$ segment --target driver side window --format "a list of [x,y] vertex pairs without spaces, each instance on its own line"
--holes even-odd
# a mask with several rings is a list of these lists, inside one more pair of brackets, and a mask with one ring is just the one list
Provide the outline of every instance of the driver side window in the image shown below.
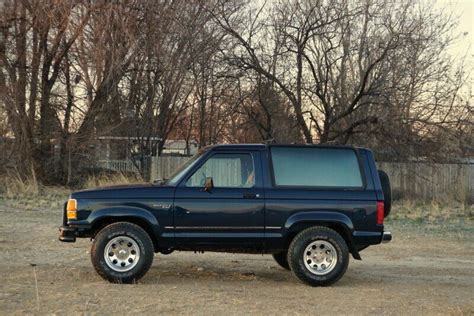
[[254,165],[252,157],[250,154],[216,154],[212,156],[190,177],[186,183],[186,186],[191,187],[204,187],[205,181],[207,177],[212,177],[213,181],[214,187],[219,188],[249,188],[254,186],[255,182],[255,176]]

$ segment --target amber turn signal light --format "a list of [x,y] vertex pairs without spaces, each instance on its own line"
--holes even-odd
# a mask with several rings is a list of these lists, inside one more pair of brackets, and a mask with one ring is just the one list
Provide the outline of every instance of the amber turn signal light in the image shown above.
[[66,209],[67,213],[67,219],[69,220],[73,220],[77,219],[77,200],[73,199],[69,199],[67,203]]

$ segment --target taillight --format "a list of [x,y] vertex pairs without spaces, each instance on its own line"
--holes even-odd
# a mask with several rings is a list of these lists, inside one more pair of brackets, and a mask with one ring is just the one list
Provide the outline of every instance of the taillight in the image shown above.
[[383,225],[384,221],[384,202],[382,201],[377,201],[377,208],[376,219],[376,223],[380,225]]

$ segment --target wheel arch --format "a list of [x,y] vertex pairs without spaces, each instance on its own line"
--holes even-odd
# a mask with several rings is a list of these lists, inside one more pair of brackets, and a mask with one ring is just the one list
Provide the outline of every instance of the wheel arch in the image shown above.
[[355,247],[352,237],[352,233],[354,229],[352,222],[348,216],[342,213],[328,212],[321,212],[308,212],[295,214],[290,217],[285,224],[284,233],[287,244],[289,245],[295,236],[300,232],[308,228],[315,226],[323,226],[332,229],[338,233],[345,241],[354,259],[361,260],[360,254]]
[[92,212],[90,220],[91,222],[91,236],[93,239],[101,229],[113,223],[120,222],[127,222],[135,224],[145,230],[150,237],[153,243],[155,251],[157,251],[159,247],[158,245],[159,227],[158,221],[156,219],[151,213],[145,210],[137,208],[111,208],[109,209],[103,209]]

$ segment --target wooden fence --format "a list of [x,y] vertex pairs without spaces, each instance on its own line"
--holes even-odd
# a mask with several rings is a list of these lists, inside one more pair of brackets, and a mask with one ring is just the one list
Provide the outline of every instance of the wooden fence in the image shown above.
[[378,162],[378,168],[385,171],[389,175],[395,199],[396,198],[405,197],[412,198],[435,199],[453,199],[474,203],[474,164],[444,164],[432,163],[410,162],[403,163],[385,162]]
[[176,169],[187,161],[191,157],[183,156],[162,156],[158,157],[152,157],[151,159],[150,174],[149,179],[152,181],[160,179],[167,179]]
[[135,164],[132,161],[128,160],[101,160],[97,161],[97,166],[101,168],[114,170],[117,171],[122,172],[139,173],[139,171]]
[[[391,181],[394,198],[400,198],[404,197],[409,198],[436,199],[453,199],[474,203],[474,164],[447,164],[412,162],[399,163],[389,162],[377,162],[378,168],[384,170],[389,176]],[[168,178],[178,167],[187,161],[190,157],[180,156],[164,156],[160,157],[152,157],[150,162],[149,175],[148,179],[152,181],[158,179]],[[112,169],[120,171],[138,172],[132,162],[122,161],[108,161],[101,163],[101,167]]]

